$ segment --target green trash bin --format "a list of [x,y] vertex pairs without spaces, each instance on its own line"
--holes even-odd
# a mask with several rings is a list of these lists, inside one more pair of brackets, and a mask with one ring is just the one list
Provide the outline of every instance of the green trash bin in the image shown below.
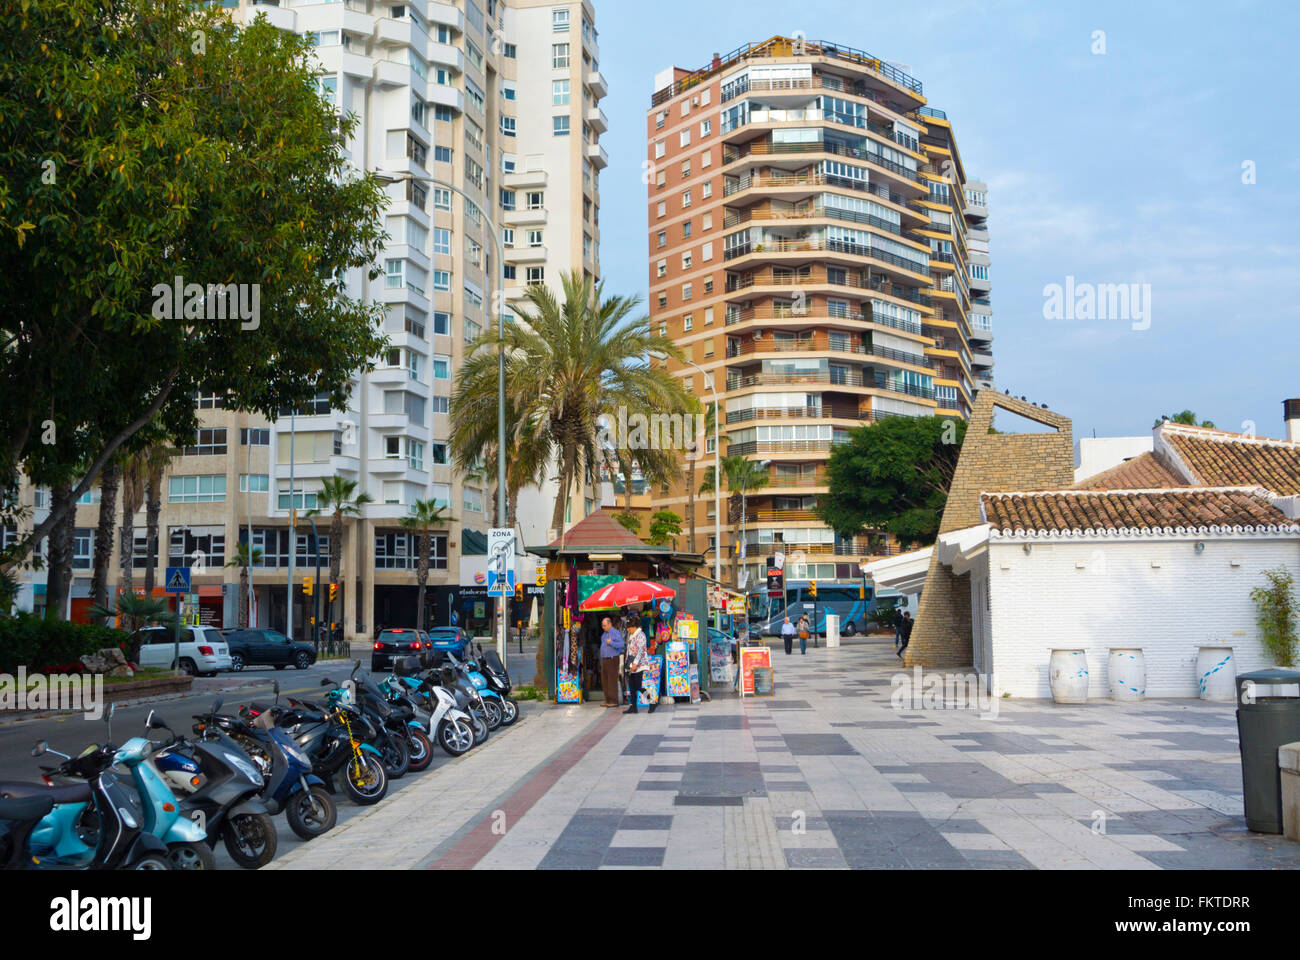
[[1281,746],[1300,740],[1300,671],[1275,668],[1239,675],[1237,679],[1237,716],[1243,784],[1244,811],[1248,829],[1260,833],[1281,834],[1283,830],[1280,772],[1277,753]]

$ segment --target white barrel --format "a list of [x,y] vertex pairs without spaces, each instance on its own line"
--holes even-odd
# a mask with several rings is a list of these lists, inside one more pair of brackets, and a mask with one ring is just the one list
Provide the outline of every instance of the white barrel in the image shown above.
[[1236,667],[1231,646],[1203,646],[1199,648],[1196,668],[1200,699],[1221,702],[1236,702]]
[[1049,665],[1049,679],[1054,702],[1069,704],[1086,703],[1088,698],[1089,674],[1086,653],[1081,649],[1054,649],[1051,654]]
[[826,614],[826,647],[838,647],[840,644],[840,619],[838,615],[834,614]]
[[1145,698],[1146,674],[1144,654],[1141,648],[1111,648],[1108,660],[1108,679],[1111,698],[1118,701],[1139,701]]

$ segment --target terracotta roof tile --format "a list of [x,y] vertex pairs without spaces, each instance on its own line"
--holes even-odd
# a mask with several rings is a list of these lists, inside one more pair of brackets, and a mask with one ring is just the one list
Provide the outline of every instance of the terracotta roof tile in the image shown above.
[[1099,490],[1104,489],[1147,489],[1183,486],[1181,479],[1154,453],[1146,452],[1114,467],[1085,479],[1074,485],[1073,489]]
[[1076,490],[982,494],[983,517],[998,533],[1027,532],[1079,532],[1093,530],[1157,530],[1180,527],[1276,527],[1300,532],[1300,522],[1289,518],[1275,507],[1261,488],[1183,488],[1136,490]]
[[1300,495],[1300,443],[1250,437],[1211,430],[1163,424],[1160,434],[1200,483],[1207,486],[1259,485],[1281,496]]

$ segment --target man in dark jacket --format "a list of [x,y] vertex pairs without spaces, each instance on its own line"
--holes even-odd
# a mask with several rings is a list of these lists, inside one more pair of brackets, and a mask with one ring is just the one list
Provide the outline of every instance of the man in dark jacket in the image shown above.
[[904,618],[901,607],[894,607],[892,617],[892,622],[895,628],[895,639],[894,644],[897,649],[902,640],[902,626]]
[[910,612],[903,612],[903,621],[900,628],[902,640],[901,646],[897,649],[897,654],[900,659],[903,659],[905,651],[910,641],[910,637],[914,626],[914,622],[911,617]]

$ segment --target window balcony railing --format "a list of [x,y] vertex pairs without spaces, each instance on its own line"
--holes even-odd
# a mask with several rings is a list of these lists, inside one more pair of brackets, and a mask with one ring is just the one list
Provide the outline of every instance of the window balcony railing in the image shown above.
[[736,147],[724,147],[722,163],[726,164],[751,156],[809,153],[826,153],[839,156],[845,156],[862,161],[908,180],[919,182],[921,178],[916,171],[889,160],[871,151],[827,141],[819,141],[808,143],[778,143],[765,140],[758,140]]
[[902,230],[900,225],[868,213],[825,204],[816,204],[788,210],[754,207],[747,208],[742,211],[728,210],[724,213],[724,230],[753,220],[774,221],[789,220],[834,219],[870,226],[901,236]]
[[764,353],[803,352],[825,353],[829,352],[850,353],[875,356],[928,369],[932,367],[931,362],[921,354],[911,353],[883,346],[864,344],[849,336],[828,336],[821,333],[797,339],[786,337],[772,337],[759,340],[748,339],[737,345],[729,343],[726,352],[728,358]]
[[935,396],[934,387],[908,383],[898,380],[890,381],[885,375],[872,372],[865,374],[855,371],[814,371],[816,372],[782,374],[776,373],[765,373],[728,377],[726,390],[731,391],[755,386],[816,384],[823,385],[862,387],[933,400]]

